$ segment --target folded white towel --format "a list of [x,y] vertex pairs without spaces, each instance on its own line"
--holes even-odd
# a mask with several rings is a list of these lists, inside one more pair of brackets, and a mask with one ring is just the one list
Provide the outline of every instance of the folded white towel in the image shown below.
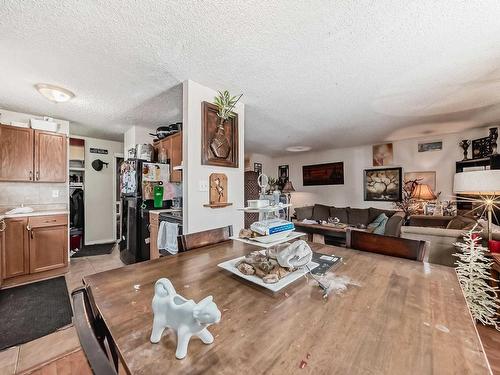
[[179,224],[175,223],[167,222],[166,228],[167,236],[167,243],[166,250],[172,254],[177,254],[178,252],[178,244],[177,240],[179,229]]
[[177,254],[178,251],[177,238],[179,230],[179,226],[177,223],[173,223],[164,221],[161,221],[159,227],[157,243],[160,250],[166,250],[172,254]]

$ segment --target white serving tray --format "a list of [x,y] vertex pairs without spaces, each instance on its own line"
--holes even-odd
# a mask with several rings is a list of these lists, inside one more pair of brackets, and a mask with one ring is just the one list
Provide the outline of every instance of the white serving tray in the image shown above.
[[[289,274],[281,279],[276,283],[272,284],[268,284],[264,282],[261,278],[253,275],[246,275],[240,272],[235,266],[239,261],[245,258],[244,256],[230,260],[226,261],[217,265],[219,267],[228,271],[242,278],[255,284],[263,287],[274,292],[277,292],[302,277],[310,271],[305,267],[299,269]],[[309,270],[311,270],[319,266],[319,264],[312,261],[308,263]],[[264,253],[264,250],[260,251]]]
[[230,237],[231,239],[249,244],[254,245],[265,248],[268,248],[275,245],[296,239],[303,236],[306,236],[306,233],[298,232],[293,231],[285,237],[278,240],[276,240],[272,242],[267,242],[265,243],[256,241],[255,239],[247,239],[239,238],[237,235],[235,236]]

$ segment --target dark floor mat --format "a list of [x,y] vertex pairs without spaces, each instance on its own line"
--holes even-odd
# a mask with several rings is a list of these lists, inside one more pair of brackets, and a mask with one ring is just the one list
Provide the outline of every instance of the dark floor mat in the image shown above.
[[80,257],[86,257],[90,256],[110,254],[113,250],[113,249],[116,244],[115,242],[111,242],[113,243],[99,244],[84,246],[80,249],[74,254],[72,256],[73,258]]
[[28,342],[51,333],[65,326],[69,325],[72,321],[72,310],[66,284],[65,278],[61,276],[56,278],[8,289],[0,290],[0,350],[13,346]]

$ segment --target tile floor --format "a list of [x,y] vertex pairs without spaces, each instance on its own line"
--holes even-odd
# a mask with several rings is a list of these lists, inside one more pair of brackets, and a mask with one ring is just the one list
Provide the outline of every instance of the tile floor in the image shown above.
[[[5,375],[26,373],[30,373],[37,369],[41,366],[71,353],[77,352],[80,348],[78,338],[75,330],[73,326],[68,326],[53,333],[30,342],[14,347],[12,347],[0,352],[0,374]],[[116,246],[111,254],[90,257],[72,258],[70,264],[68,273],[65,276],[69,292],[82,285],[82,279],[84,276],[123,266],[123,264],[119,258],[119,252]]]

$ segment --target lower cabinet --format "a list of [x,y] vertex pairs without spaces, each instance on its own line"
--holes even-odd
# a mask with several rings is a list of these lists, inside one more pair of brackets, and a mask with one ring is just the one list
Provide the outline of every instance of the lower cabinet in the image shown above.
[[49,215],[42,216],[5,219],[5,228],[3,232],[3,238],[0,246],[2,269],[1,276],[3,280],[16,281],[35,280],[37,275],[43,276],[42,272],[53,270],[68,266],[68,238],[67,215]]
[[29,255],[27,226],[28,220],[27,216],[21,218],[17,218],[5,219],[5,225],[2,250],[2,273],[4,279],[29,274]]
[[64,226],[52,226],[35,228],[31,228],[30,232],[29,247],[29,269],[30,273],[34,273],[46,271],[57,268],[63,267],[67,265],[68,259],[67,247],[68,235],[67,226],[63,225]]

